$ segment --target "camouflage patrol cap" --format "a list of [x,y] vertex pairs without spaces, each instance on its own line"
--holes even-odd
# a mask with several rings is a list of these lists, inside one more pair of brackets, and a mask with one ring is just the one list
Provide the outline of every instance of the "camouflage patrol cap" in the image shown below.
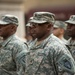
[[18,25],[18,18],[16,16],[12,15],[5,15],[1,17],[0,21],[0,25],[2,25],[13,24]]
[[30,17],[28,23],[27,22],[26,26],[31,26],[30,22],[33,18],[34,17]]
[[55,15],[53,13],[47,12],[35,12],[33,15],[33,19],[30,21],[36,23],[41,23],[39,24],[44,23],[48,22],[53,24],[55,21]]
[[67,27],[67,24],[65,22],[61,21],[55,21],[54,26],[54,28],[63,28],[65,31]]
[[75,24],[75,15],[71,15],[69,19],[70,20],[65,21],[66,23]]

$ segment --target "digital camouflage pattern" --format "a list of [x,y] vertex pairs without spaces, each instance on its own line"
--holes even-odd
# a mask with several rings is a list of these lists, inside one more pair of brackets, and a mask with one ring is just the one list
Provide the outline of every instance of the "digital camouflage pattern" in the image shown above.
[[70,39],[69,41],[68,39],[68,45],[67,46],[71,53],[75,61],[75,41],[74,41]]
[[33,18],[29,21],[31,22],[38,23],[44,23],[48,22],[49,23],[54,24],[55,20],[54,16],[55,17],[56,16],[52,13],[48,12],[36,12],[33,14]]
[[0,21],[1,26],[2,25],[13,24],[14,24],[18,26],[19,24],[18,17],[14,15],[10,15],[9,14],[1,16]]
[[75,15],[71,15],[69,19],[70,20],[64,21],[67,23],[74,24],[75,26]]
[[66,30],[67,26],[67,24],[66,23],[62,21],[56,20],[54,24],[54,28],[61,28],[65,30]]
[[26,62],[25,61],[25,57],[28,51],[27,52],[27,47],[24,43],[24,42],[21,41],[17,36],[13,35],[11,36],[6,40],[4,42],[0,43],[0,75],[24,75],[25,71],[25,66],[26,68],[25,64]]
[[37,45],[36,44],[37,41],[34,41],[29,44],[30,52],[27,56],[26,68],[25,75],[74,75],[75,69],[74,60],[71,55],[69,51],[68,50],[59,39],[52,34],[48,37],[48,38],[44,40],[41,44]]

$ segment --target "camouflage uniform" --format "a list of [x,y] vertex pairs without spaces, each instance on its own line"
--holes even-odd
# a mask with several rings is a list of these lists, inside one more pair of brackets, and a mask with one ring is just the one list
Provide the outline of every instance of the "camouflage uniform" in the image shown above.
[[25,63],[25,57],[27,53],[27,47],[24,43],[24,42],[21,41],[17,36],[13,35],[11,36],[6,40],[1,43],[0,44],[0,75],[24,75],[25,69],[25,65],[26,61]]
[[[6,40],[1,41],[3,40],[0,40],[0,75],[24,75],[25,74],[25,70],[26,64],[25,66],[26,62],[26,54],[28,53],[27,49],[28,49],[27,45],[22,41],[20,41],[22,40],[18,38],[15,34],[16,30],[17,30],[17,26],[20,24],[18,24],[19,22],[17,17],[13,15],[5,14],[7,15],[3,15],[0,20],[0,25],[2,26],[3,25],[2,29],[0,26],[0,31],[3,32],[3,33],[0,33],[1,37],[4,37],[2,38]],[[9,26],[12,25],[10,26],[15,25],[14,28],[15,29],[11,29],[14,31],[11,31],[8,33],[8,31],[5,33],[4,34],[3,28],[3,27],[7,26],[8,24]],[[4,36],[8,37],[7,40]],[[12,34],[11,35],[11,36],[8,35]],[[9,30],[12,28],[8,29]],[[11,32],[15,32],[13,33]],[[7,33],[7,36],[6,35]]]
[[70,51],[71,52],[74,59],[75,61],[75,41],[72,41],[71,38],[68,42],[68,45],[67,45]]
[[[75,27],[75,15],[71,15],[69,19],[66,21],[65,22],[69,25],[67,26],[71,25],[69,26],[73,25],[74,27],[74,28],[69,28],[69,30],[67,28],[67,31],[72,31],[71,32],[71,33],[70,37],[73,37],[69,39],[67,45],[68,48],[72,54],[72,55],[75,61],[75,40],[74,39],[75,35],[74,37],[75,34],[71,34],[74,33],[75,33],[74,31],[75,29],[74,29]],[[70,33],[70,32],[68,33],[69,35]],[[73,38],[73,39],[72,40],[72,38]]]
[[41,44],[37,45],[36,46],[36,41],[31,42],[29,45],[30,49],[30,53],[27,55],[26,70],[26,74],[24,75],[74,75],[75,69],[74,60],[71,55],[69,51],[68,50],[59,39],[52,34],[50,36],[43,41],[42,42]]

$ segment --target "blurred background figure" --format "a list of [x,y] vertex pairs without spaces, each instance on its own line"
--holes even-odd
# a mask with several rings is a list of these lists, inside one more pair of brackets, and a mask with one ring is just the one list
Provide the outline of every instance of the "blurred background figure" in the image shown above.
[[30,17],[28,23],[26,24],[27,30],[28,35],[26,39],[27,39],[27,42],[33,40],[35,40],[35,38],[32,34],[31,29],[30,29],[32,25],[31,26],[30,22],[33,18],[34,17]]
[[61,21],[55,21],[53,32],[53,34],[57,37],[62,40],[62,41],[65,45],[67,42],[68,41],[64,38],[64,34],[67,27],[67,24],[65,22]]
[[70,51],[71,52],[73,57],[74,57],[74,61],[75,59],[75,15],[71,15],[69,19],[70,20],[64,21],[68,24],[67,29],[67,35],[71,37],[69,41],[68,40],[68,45],[67,46]]

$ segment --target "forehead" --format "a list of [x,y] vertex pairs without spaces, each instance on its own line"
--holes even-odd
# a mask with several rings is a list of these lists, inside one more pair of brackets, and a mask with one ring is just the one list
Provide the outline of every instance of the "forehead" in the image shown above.
[[31,22],[30,25],[33,26],[31,25],[39,26],[43,26],[47,24],[48,23],[37,23]]
[[6,27],[10,25],[1,25],[0,23],[0,27]]
[[53,30],[61,30],[61,28],[55,28],[54,26]]
[[1,25],[0,23],[0,27],[4,27],[8,25]]
[[38,25],[38,23],[30,22],[30,24],[35,25],[33,24]]
[[67,23],[69,27],[70,26],[75,26],[75,24]]

